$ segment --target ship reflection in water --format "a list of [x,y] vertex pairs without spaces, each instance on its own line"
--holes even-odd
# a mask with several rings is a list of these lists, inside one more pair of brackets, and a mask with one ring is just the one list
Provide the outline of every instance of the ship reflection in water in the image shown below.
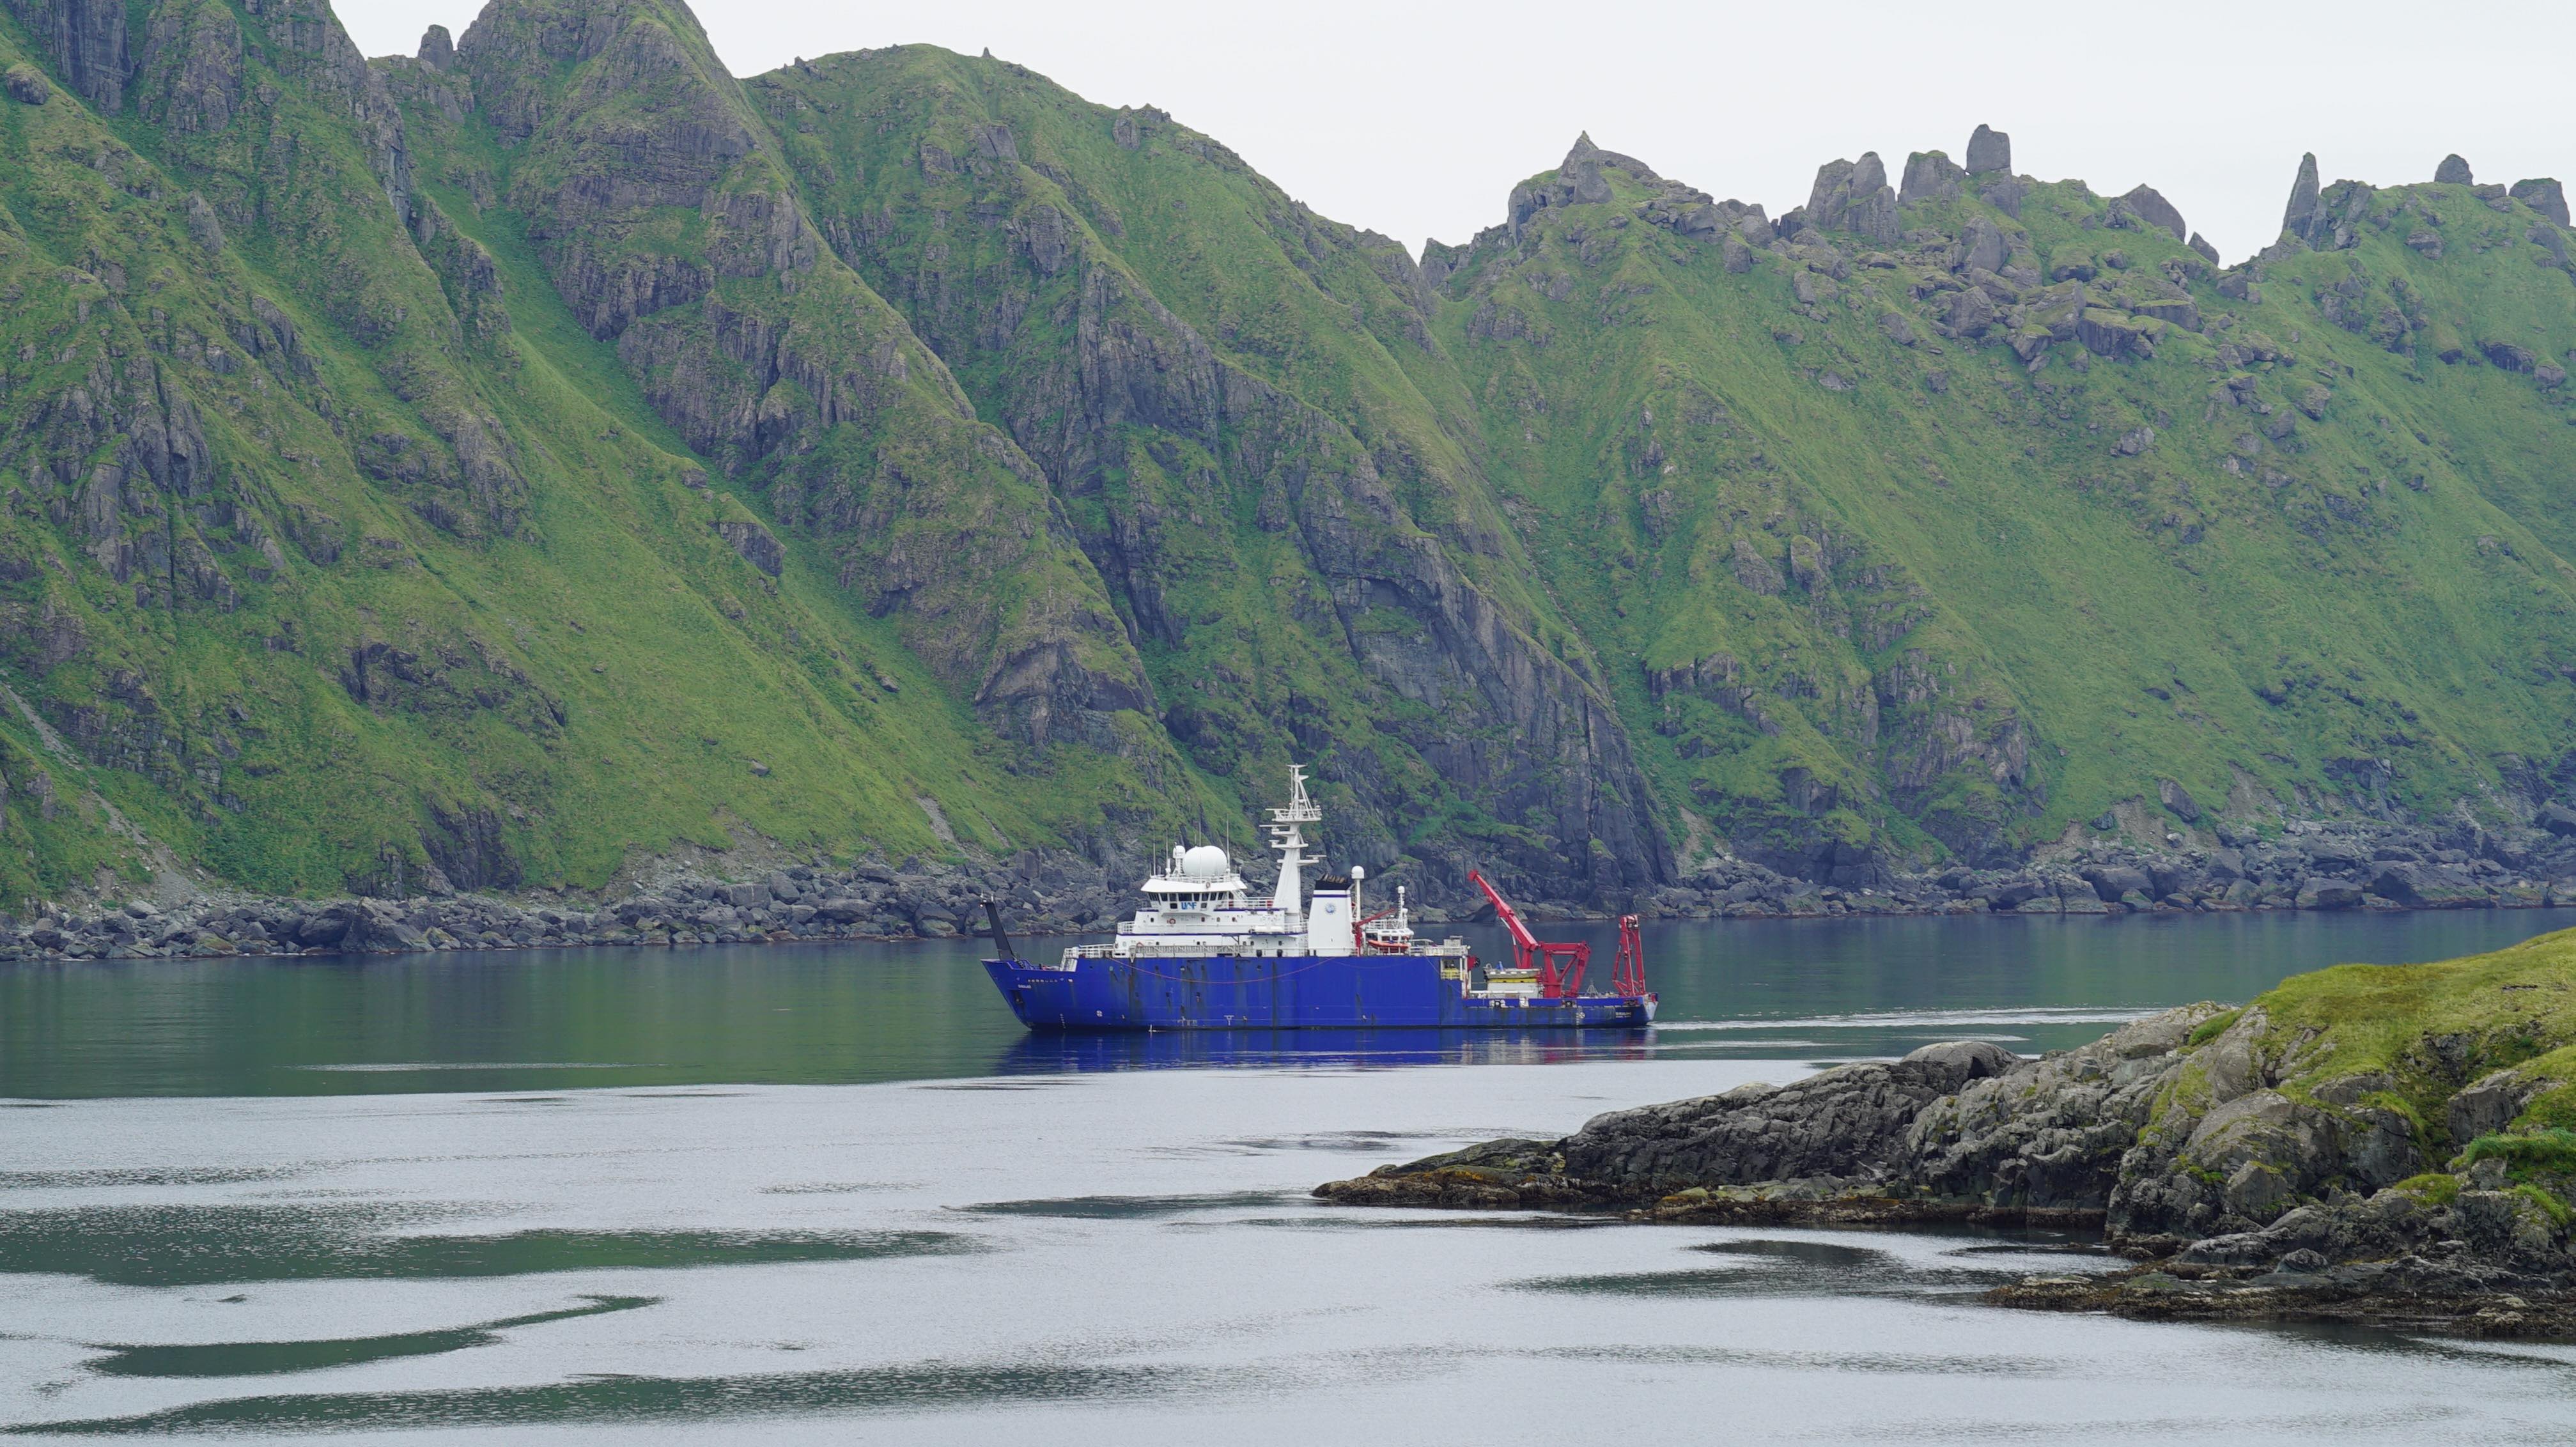
[[1020,1038],[994,1063],[994,1074],[1051,1074],[1161,1068],[1255,1068],[1300,1067],[1362,1069],[1441,1065],[1559,1064],[1574,1061],[1649,1060],[1661,1053],[1651,1037],[1635,1032],[1540,1030],[1501,1034],[1485,1029],[1434,1030],[1430,1029],[1360,1030],[1298,1029],[1294,1030],[1201,1030],[1091,1033],[1037,1032]]

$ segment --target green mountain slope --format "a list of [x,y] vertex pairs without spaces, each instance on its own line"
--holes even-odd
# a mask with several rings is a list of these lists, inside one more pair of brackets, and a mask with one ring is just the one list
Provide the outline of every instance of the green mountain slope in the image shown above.
[[1437,357],[1433,303],[1411,259],[1390,241],[1315,218],[1212,141],[1155,114],[1091,106],[1017,67],[911,47],[813,63],[754,82],[827,234],[1047,474],[1143,652],[1172,734],[1197,766],[1261,800],[1291,759],[1313,762],[1332,789],[1342,851],[1380,866],[1406,851],[1440,860],[1454,881],[1476,860],[1587,895],[1636,890],[1666,875],[1670,862],[1592,649],[1565,621],[1493,497],[1474,455],[1474,410],[1453,368],[1400,361]]
[[[1535,398],[1542,418],[1488,417],[1494,477],[1562,543],[1538,553],[1581,628],[1627,668],[1625,710],[1659,738],[1645,753],[1675,808],[1703,808],[1730,838],[1804,874],[1937,845],[1967,859],[2002,858],[2126,797],[2175,800],[2174,823],[2198,822],[2203,807],[2396,810],[2420,816],[2497,801],[2500,776],[2567,750],[2571,581],[2549,501],[2576,462],[2559,358],[2576,340],[2576,291],[2550,239],[2565,232],[2521,201],[2435,184],[2352,196],[2366,219],[2343,251],[2291,243],[2251,271],[2218,272],[2179,238],[2073,183],[2014,183],[2002,209],[1960,186],[1889,208],[1876,237],[1847,228],[1868,218],[1792,216],[1763,250],[1676,233],[1706,203],[1630,161],[1581,148],[1544,188],[1589,182],[1608,196],[1543,207],[1456,257],[1442,322],[1477,391]],[[2405,238],[2433,224],[2486,242],[2437,260]]]
[[[1025,519],[1042,495],[999,437],[965,417],[935,359],[895,338],[867,406],[894,420],[825,443],[972,485],[1017,553],[977,547],[949,574],[955,518],[863,528],[880,554],[772,538],[649,404],[649,391],[548,282],[537,225],[495,207],[477,216],[437,137],[403,130],[435,97],[402,109],[323,13],[254,15],[214,2],[157,11],[121,116],[100,116],[67,94],[1,108],[0,293],[10,298],[0,576],[8,681],[67,746],[49,750],[24,712],[0,722],[13,846],[0,853],[0,896],[58,891],[113,863],[129,875],[182,860],[254,889],[416,888],[433,868],[459,887],[603,879],[632,852],[724,843],[736,827],[805,846],[940,850],[928,798],[973,842],[997,851],[1133,825],[1154,790],[1116,752],[1015,747],[976,711],[1043,713],[1045,701],[958,683],[984,654],[1040,679],[1013,646],[1124,652],[1087,562]],[[962,594],[935,614],[875,607],[849,576],[910,543]],[[7,25],[0,58],[32,74],[45,57]]]
[[2526,825],[2576,774],[2567,356],[2576,336],[2564,203],[2553,185],[2299,186],[2281,246],[2222,270],[2159,198],[2014,177],[1992,138],[1974,176],[1927,152],[1891,187],[1875,157],[1826,167],[1810,205],[1776,222],[1589,145],[1512,191],[1503,226],[1423,255],[1311,213],[1209,138],[1153,110],[1101,108],[1009,63],[905,46],[734,79],[679,0],[495,0],[462,40],[367,63],[319,0],[5,0],[0,62],[0,904],[176,871],[274,893],[592,885],[659,855],[759,838],[848,859],[1072,849],[1124,869],[1185,831],[1233,840],[1291,760],[1319,767],[1338,856],[1454,892],[1472,865],[1561,903],[1636,900],[1725,855],[1852,886],[1945,864],[2006,865],[2100,817],[2145,840],[2345,814],[2502,829]]

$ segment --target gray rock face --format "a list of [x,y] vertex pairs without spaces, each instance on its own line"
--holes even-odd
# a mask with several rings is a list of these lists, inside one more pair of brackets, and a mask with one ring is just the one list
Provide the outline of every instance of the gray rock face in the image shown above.
[[1996,324],[1999,315],[1987,292],[1981,287],[1969,287],[1952,294],[1947,323],[1953,335],[1966,339],[1980,338]]
[[2123,1164],[2107,1217],[2111,1238],[2147,1249],[2174,1248],[2196,1239],[2258,1230],[2302,1199],[2381,1190],[2431,1169],[2408,1117],[2384,1103],[2391,1081],[2375,1074],[2339,1078],[2317,1089],[2311,1101],[2296,1100],[2273,1087],[2297,1068],[2296,1062],[2268,1059],[2255,1048],[2267,1025],[2260,1010],[2251,1010],[2177,1069],[2165,1112],[2141,1129]]
[[757,521],[729,521],[712,524],[714,530],[747,562],[772,577],[780,576],[783,568],[784,548],[777,538]]
[[134,68],[127,46],[127,14],[123,0],[7,0],[8,8],[69,80],[72,90],[104,114],[115,114],[123,110],[125,85]]
[[1966,173],[1942,152],[1934,151],[1910,154],[1904,173],[1899,196],[1900,204],[1908,205],[1927,200],[1955,200],[1962,194]]
[[1972,135],[1966,150],[1965,169],[1969,175],[1979,176],[1997,173],[2009,174],[2012,169],[2011,144],[2009,135],[1980,124]]
[[2433,179],[2436,183],[2467,186],[2474,184],[2474,175],[2470,164],[2460,155],[2454,153],[2445,157],[2436,170]]
[[1991,1073],[1926,1108],[1908,1129],[1905,1178],[1930,1194],[2000,1206],[2053,1209],[2104,1209],[2110,1200],[2122,1157],[2133,1143],[2184,1041],[2209,1011],[2169,1011],[2129,1025],[2088,1046],[2040,1061],[2017,1061],[2007,1070]]
[[41,73],[23,64],[13,64],[0,74],[0,89],[4,89],[11,99],[21,104],[39,106],[46,104],[52,94],[52,86]]
[[2507,1290],[2543,1290],[2567,1278],[2576,1261],[2567,1248],[2565,1234],[2539,1204],[2496,1181],[2463,1190],[2446,1204],[2406,1191],[2390,1190],[2299,1207],[2262,1228],[2193,1241],[2174,1258],[2181,1265],[2273,1269],[2273,1275],[2255,1278],[2255,1284],[2308,1285],[2345,1293],[2366,1292],[2414,1296],[2459,1296]]
[[1887,185],[1884,165],[1872,151],[1855,162],[1836,160],[1820,168],[1806,211],[1808,224],[1822,231],[1844,230],[1858,233],[1886,245],[1894,245],[1899,235],[1896,193]]
[[2545,218],[2562,228],[2570,226],[2570,210],[2564,189],[2558,180],[2547,178],[2518,180],[2510,189],[2510,196],[2524,202]]
[[2009,249],[2001,229],[1985,216],[1974,216],[1966,222],[1960,238],[1959,261],[1956,269],[1969,272],[2000,273],[2009,258]]
[[2152,187],[2142,184],[2119,199],[2141,220],[2171,234],[2176,241],[2183,241],[2190,234],[2178,209]]
[[2319,170],[2314,153],[2303,156],[2284,215],[2283,230],[2304,240],[2311,239],[2323,215],[2320,200]]
[[[1599,204],[1611,200],[1614,193],[1603,173],[1605,168],[1621,170],[1643,183],[1661,183],[1661,178],[1646,164],[1632,157],[1600,149],[1585,132],[1579,136],[1553,177],[1516,186],[1509,196],[1506,225],[1513,238],[1542,209],[1580,204]],[[1700,203],[1708,199],[1693,192],[1690,196]]]
[[1868,1198],[1901,1213],[2101,1212],[2107,1208],[2121,1162],[2188,1036],[2216,1007],[2202,1006],[2143,1019],[2083,1049],[2029,1062],[1984,1041],[1929,1045],[1897,1062],[1841,1066],[1785,1087],[1754,1084],[1714,1096],[1604,1115],[1556,1142],[1499,1142],[1318,1188],[1327,1198],[1386,1204],[1672,1204],[1680,1193],[1726,1192],[1729,1209],[1750,1200],[1812,1204]]
[[2201,808],[2185,787],[2173,779],[2162,779],[2158,785],[2160,803],[2185,822],[2198,822],[2202,816]]
[[1971,1081],[2011,1070],[2015,1057],[1990,1043],[1977,1042],[1926,1047],[1896,1063],[1841,1066],[1784,1088],[1750,1084],[1726,1094],[1599,1116],[1556,1146],[1569,1176],[1604,1185],[1624,1198],[1650,1199],[1694,1186],[1737,1186],[1806,1179],[1881,1182],[1900,1171],[1914,1119],[1926,1106]]
[[433,24],[425,30],[416,57],[422,64],[436,70],[445,71],[452,66],[454,59],[454,46],[451,34],[445,26]]
[[[2324,1289],[2334,1301],[2563,1289],[2576,1280],[2576,1248],[2548,1198],[2512,1189],[2505,1161],[2489,1157],[2429,1191],[2419,1181],[2432,1170],[2392,1077],[2369,1073],[2325,1079],[2297,1097],[2280,1087],[2309,1068],[2299,1035],[2277,1039],[2259,1007],[2226,1018],[2208,1004],[2141,1019],[2086,1047],[2026,1062],[1977,1043],[1930,1046],[1897,1063],[1845,1066],[1783,1088],[1753,1084],[1717,1096],[1603,1115],[1562,1141],[1503,1140],[1317,1188],[1317,1196],[1354,1204],[1526,1207],[1641,1205],[1647,1220],[1867,1224],[1945,1220],[2103,1222],[2108,1244],[2127,1255],[2163,1258],[2157,1275],[2134,1272],[2091,1282],[2032,1281],[1989,1298],[2014,1304],[2174,1315],[2265,1315],[2274,1293]],[[2503,1070],[2458,1093],[2449,1126],[2455,1142],[2511,1122],[2532,1087]],[[2176,1292],[2209,1307],[2174,1310]]]
[[191,192],[186,202],[186,225],[191,238],[199,247],[210,255],[220,252],[226,243],[226,236],[218,218],[209,203],[199,194]]
[[2213,265],[2221,264],[2220,254],[2214,245],[2206,240],[2201,234],[2193,231],[2187,243],[2191,249]]
[[2481,1136],[2500,1132],[2522,1113],[2526,1102],[2543,1087],[2522,1077],[2517,1071],[2507,1069],[2487,1074],[2452,1097],[2445,1116],[2453,1143],[2462,1145]]

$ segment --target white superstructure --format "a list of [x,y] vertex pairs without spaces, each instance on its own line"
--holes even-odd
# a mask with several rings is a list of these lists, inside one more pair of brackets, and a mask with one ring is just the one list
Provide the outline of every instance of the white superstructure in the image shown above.
[[1174,847],[1165,868],[1144,881],[1145,906],[1119,926],[1114,944],[1076,947],[1065,952],[1065,966],[1083,957],[1336,956],[1385,953],[1454,956],[1462,966],[1468,953],[1464,940],[1454,937],[1436,944],[1417,943],[1400,888],[1397,907],[1371,919],[1363,913],[1364,868],[1353,867],[1346,878],[1319,874],[1309,895],[1305,870],[1324,861],[1303,832],[1323,817],[1308,793],[1305,769],[1292,765],[1288,803],[1271,811],[1271,847],[1280,853],[1279,879],[1269,900],[1257,900],[1227,852],[1218,846]]

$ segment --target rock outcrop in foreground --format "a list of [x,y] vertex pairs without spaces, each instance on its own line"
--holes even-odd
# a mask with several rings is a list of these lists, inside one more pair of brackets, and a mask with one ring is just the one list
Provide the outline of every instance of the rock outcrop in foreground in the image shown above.
[[1747,1085],[1720,1095],[1601,1115],[1560,1141],[1500,1140],[1318,1187],[1316,1195],[1345,1204],[1461,1208],[1623,1209],[1656,1222],[1830,1225],[1960,1222],[2090,1229],[2139,1265],[2121,1274],[2035,1278],[1992,1294],[2002,1304],[2166,1318],[2305,1318],[2398,1322],[2500,1335],[2576,1335],[2576,1252],[2568,1204],[2576,1169],[2576,930],[2492,954],[2415,967],[2346,966],[2294,978],[2240,1011],[2203,1003],[2140,1019],[2087,1046],[2027,1061],[1981,1041],[1928,1046],[1896,1062],[1849,1064],[1787,1086]]

